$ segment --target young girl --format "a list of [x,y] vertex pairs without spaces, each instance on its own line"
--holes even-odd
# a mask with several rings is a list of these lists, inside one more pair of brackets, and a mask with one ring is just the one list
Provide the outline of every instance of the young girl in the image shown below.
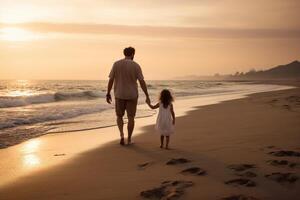
[[163,148],[164,142],[164,138],[166,135],[166,144],[165,148],[168,149],[169,145],[170,135],[174,133],[175,117],[172,101],[173,103],[174,99],[170,91],[166,89],[165,89],[161,91],[159,99],[159,103],[155,104],[157,105],[152,105],[149,101],[148,104],[151,109],[155,109],[159,108],[159,112],[158,114],[155,129],[159,132],[161,136],[160,139],[161,143],[160,148]]

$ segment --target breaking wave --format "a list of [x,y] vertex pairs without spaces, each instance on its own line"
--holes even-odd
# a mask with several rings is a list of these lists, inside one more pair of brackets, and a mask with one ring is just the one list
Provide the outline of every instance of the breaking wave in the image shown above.
[[98,91],[82,91],[80,92],[58,92],[54,93],[40,94],[29,96],[19,96],[15,97],[9,96],[0,96],[0,108],[14,107],[25,106],[33,104],[49,103],[53,102],[62,101],[67,101],[78,100],[76,101],[85,100],[90,100],[100,98],[105,96],[104,92]]

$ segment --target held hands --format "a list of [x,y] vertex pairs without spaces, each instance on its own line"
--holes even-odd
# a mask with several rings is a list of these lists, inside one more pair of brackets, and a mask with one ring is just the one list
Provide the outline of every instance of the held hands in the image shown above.
[[108,93],[106,96],[106,101],[109,105],[110,104],[112,103],[112,99],[110,94]]

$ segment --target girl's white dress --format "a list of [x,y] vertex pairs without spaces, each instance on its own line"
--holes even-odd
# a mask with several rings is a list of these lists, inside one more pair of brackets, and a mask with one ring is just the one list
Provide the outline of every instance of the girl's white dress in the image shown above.
[[163,104],[161,102],[159,106],[159,111],[156,122],[156,126],[155,127],[156,129],[161,135],[168,136],[174,133],[174,126],[172,122],[172,116],[170,106],[169,104],[167,108],[164,108]]

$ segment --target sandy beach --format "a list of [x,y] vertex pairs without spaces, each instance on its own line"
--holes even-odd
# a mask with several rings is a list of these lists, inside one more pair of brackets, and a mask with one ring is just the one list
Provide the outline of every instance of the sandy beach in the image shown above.
[[[33,170],[9,183],[2,185],[0,189],[0,199],[7,200],[20,199],[24,200],[41,199],[140,199],[171,199],[179,197],[181,199],[220,199],[224,198],[233,199],[270,199],[281,200],[285,199],[296,200],[300,195],[300,148],[299,144],[300,138],[300,88],[293,89],[253,94],[246,98],[227,101],[219,104],[198,107],[181,116],[176,118],[176,134],[171,139],[171,150],[159,149],[159,136],[154,131],[153,121],[154,117],[139,119],[137,132],[134,138],[135,144],[130,146],[122,147],[118,144],[118,134],[111,133],[106,141],[110,141],[113,134],[116,140],[112,142],[105,143],[105,134],[99,134],[99,130],[94,130],[84,134],[80,133],[60,135],[49,135],[39,138],[48,145],[56,146],[61,151],[56,151],[49,149],[44,151],[42,158],[52,157],[44,161],[46,166],[37,170]],[[101,130],[103,133],[117,132],[116,126]],[[7,149],[6,153],[11,152],[11,148],[21,149],[24,143]],[[66,160],[52,165],[51,159]],[[97,141],[97,137],[103,141],[101,146]],[[8,155],[1,152],[1,157]],[[1,172],[5,169],[2,163]],[[73,154],[72,159],[66,159]]]
[[250,1],[228,0],[145,1],[141,0],[120,1],[78,0],[59,1],[49,0],[0,0],[0,200],[300,200],[300,0],[258,0]]

